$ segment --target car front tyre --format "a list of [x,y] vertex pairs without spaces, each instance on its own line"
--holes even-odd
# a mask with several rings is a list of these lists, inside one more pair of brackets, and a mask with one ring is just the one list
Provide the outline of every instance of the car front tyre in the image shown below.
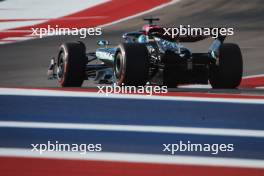
[[120,45],[119,45],[117,54],[116,54],[114,62],[114,71],[115,83],[119,86],[143,86],[145,85],[149,78],[149,66],[148,51],[145,45],[144,44],[134,43],[124,43]]
[[66,43],[61,45],[58,57],[57,66],[57,75],[59,84],[63,87],[81,87],[85,77],[85,66],[87,62],[85,45],[83,43],[79,42],[69,42],[71,43]]

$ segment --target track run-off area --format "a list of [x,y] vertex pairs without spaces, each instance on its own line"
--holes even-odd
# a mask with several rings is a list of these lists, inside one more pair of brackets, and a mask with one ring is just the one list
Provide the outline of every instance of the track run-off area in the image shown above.
[[[183,173],[187,175],[224,175],[263,175],[264,166],[263,162],[264,158],[263,150],[264,140],[263,120],[264,108],[264,96],[254,95],[222,94],[204,93],[199,94],[172,92],[162,96],[158,95],[148,96],[144,95],[112,94],[107,95],[87,90],[51,90],[11,88],[0,88],[0,103],[0,126],[1,134],[0,153],[1,157],[0,162],[3,173],[15,175],[21,172],[31,175],[40,175],[40,171],[46,174],[53,175],[54,171],[58,169],[60,174],[67,175],[80,174],[107,175],[114,175],[118,174],[131,175],[137,174],[142,175],[175,175],[175,173]],[[89,152],[84,155],[77,152],[45,152],[41,153],[32,151],[32,144],[46,144],[48,141],[66,144],[102,144],[102,152]],[[202,151],[179,151],[173,154],[164,150],[163,144],[172,144],[179,143],[179,141],[189,142],[197,144],[233,144],[234,150],[230,152],[220,152],[216,154]],[[13,170],[14,165],[19,169]]]

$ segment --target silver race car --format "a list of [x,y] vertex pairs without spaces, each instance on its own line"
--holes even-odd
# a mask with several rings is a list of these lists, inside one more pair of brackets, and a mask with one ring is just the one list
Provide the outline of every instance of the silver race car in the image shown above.
[[[122,36],[124,42],[115,47],[110,47],[109,42],[105,40],[98,41],[99,48],[94,52],[87,52],[84,43],[80,42],[74,42],[62,44],[57,57],[52,59],[48,71],[50,79],[58,79],[59,84],[64,87],[81,87],[84,80],[89,80],[93,81],[97,84],[115,84],[121,86],[143,86],[147,84],[154,85],[164,85],[170,87],[176,87],[180,84],[210,84],[214,88],[228,88],[232,89],[238,87],[241,81],[243,69],[242,57],[240,49],[237,44],[228,43],[224,43],[225,36],[220,36],[214,39],[207,52],[201,53],[194,53],[180,43],[187,42],[196,42],[209,37],[207,36],[182,36],[172,37],[169,35],[165,35],[164,29],[160,26],[153,24],[153,21],[158,21],[158,18],[147,18],[148,24],[138,31],[126,33]],[[99,60],[101,64],[93,64],[95,60]]]

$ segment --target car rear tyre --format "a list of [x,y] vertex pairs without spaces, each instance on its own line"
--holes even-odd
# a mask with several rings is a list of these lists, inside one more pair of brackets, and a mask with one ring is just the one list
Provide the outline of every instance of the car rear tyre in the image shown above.
[[163,86],[167,86],[169,88],[176,88],[178,84],[179,80],[179,76],[183,76],[182,75],[180,68],[178,68],[178,62],[177,64],[178,57],[174,52],[167,50],[165,53],[165,54],[162,59],[164,60],[163,80]]
[[118,51],[115,57],[114,64],[114,71],[115,83],[120,86],[144,86],[148,80],[149,78],[149,65],[148,52],[146,47],[144,44],[134,43],[124,43],[119,46]]
[[212,87],[216,89],[221,89],[219,88],[226,89],[233,89],[238,87],[242,79],[243,67],[242,55],[239,47],[237,44],[227,43],[228,44],[223,44],[220,46],[219,53],[219,65],[212,65],[210,68],[210,73],[209,80]]
[[85,76],[85,66],[87,62],[87,59],[85,54],[86,50],[84,44],[80,42],[72,42],[70,43],[66,43],[61,45],[60,48],[57,65],[57,75],[59,84],[63,87],[80,87],[82,84],[84,80]]

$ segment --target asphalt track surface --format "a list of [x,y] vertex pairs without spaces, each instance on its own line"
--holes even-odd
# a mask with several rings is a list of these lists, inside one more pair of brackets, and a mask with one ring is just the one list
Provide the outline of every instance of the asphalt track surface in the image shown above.
[[[244,60],[244,75],[264,74],[263,54],[264,32],[264,17],[263,13],[264,7],[262,1],[258,0],[246,1],[232,0],[234,1],[219,0],[215,1],[205,0],[199,1],[185,0],[180,2],[145,15],[143,16],[157,16],[161,18],[160,24],[167,26],[177,26],[180,24],[196,26],[217,26],[234,27],[235,31],[235,35],[227,38],[227,42],[231,42],[238,43],[241,47]],[[103,28],[103,35],[99,37],[90,36],[85,39],[81,39],[77,36],[69,36],[51,37],[21,42],[12,44],[0,45],[0,86],[11,87],[57,87],[56,81],[47,80],[46,73],[50,58],[57,55],[59,45],[64,42],[82,40],[87,46],[87,51],[93,51],[97,48],[96,41],[99,39],[107,39],[114,45],[120,43],[122,33],[136,30],[141,28],[144,23],[141,16],[136,18],[110,26]],[[194,52],[207,51],[209,45],[212,40],[207,40],[193,44],[185,44],[193,49]],[[83,86],[91,86],[90,82],[86,82]]]

